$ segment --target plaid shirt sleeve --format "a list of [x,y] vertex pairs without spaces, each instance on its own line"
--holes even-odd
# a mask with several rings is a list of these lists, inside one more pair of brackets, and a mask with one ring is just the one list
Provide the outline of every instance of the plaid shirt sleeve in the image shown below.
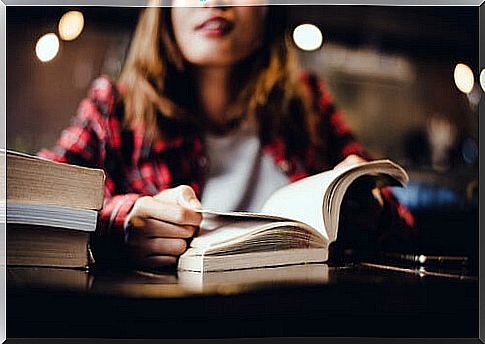
[[70,126],[63,131],[55,146],[51,150],[43,149],[37,154],[45,158],[59,162],[104,169],[106,173],[103,208],[99,213],[96,235],[103,236],[114,236],[120,240],[124,239],[124,223],[127,215],[140,195],[135,193],[115,194],[116,182],[112,175],[106,172],[106,146],[112,145],[113,137],[111,133],[113,127],[119,127],[119,120],[112,115],[115,105],[116,95],[113,83],[106,77],[100,77],[94,81],[92,86],[88,93],[88,97],[82,100],[78,108],[76,116],[72,120]]
[[323,82],[313,74],[304,74],[304,77],[312,92],[313,108],[317,111],[319,119],[318,126],[319,135],[324,140],[322,147],[325,153],[327,168],[332,168],[349,155],[354,154],[362,157],[366,159],[371,159],[364,150],[362,146],[354,137],[349,127],[345,121],[342,114],[335,105],[331,96]]
[[[367,160],[372,160],[372,158],[355,139],[344,119],[341,112],[335,106],[332,99],[323,82],[315,76],[311,74],[304,74],[303,78],[310,87],[314,96],[315,106],[319,113],[320,120],[319,127],[322,138],[326,140],[323,145],[327,158],[327,163],[329,168],[333,167],[349,155],[354,154],[362,157]],[[391,188],[382,188],[381,193],[384,204],[380,224],[377,230],[377,244],[387,249],[406,249],[413,245],[416,237],[416,230],[413,216],[408,209],[397,200],[393,194]]]

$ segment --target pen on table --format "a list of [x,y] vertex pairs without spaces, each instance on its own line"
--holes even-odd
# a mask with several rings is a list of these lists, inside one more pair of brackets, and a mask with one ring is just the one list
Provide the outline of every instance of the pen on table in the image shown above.
[[365,260],[392,260],[407,263],[411,263],[419,265],[459,265],[463,266],[469,264],[469,258],[465,256],[452,256],[434,255],[412,254],[385,252],[374,252],[349,249],[347,249],[342,252],[344,257],[360,260],[364,259]]
[[442,264],[465,265],[468,263],[468,257],[462,256],[452,256],[430,255],[405,254],[391,253],[384,253],[381,255],[385,258],[391,258],[406,262],[415,263],[423,265],[428,264]]

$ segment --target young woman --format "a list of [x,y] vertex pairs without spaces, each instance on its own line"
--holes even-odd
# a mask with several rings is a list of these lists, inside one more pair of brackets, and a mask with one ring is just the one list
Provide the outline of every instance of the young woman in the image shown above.
[[[117,84],[103,76],[94,81],[87,98],[82,101],[71,126],[63,132],[57,144],[51,151],[44,150],[39,154],[57,161],[103,168],[107,174],[104,207],[100,214],[99,226],[94,244],[96,258],[122,257],[139,266],[150,267],[174,265],[201,223],[201,215],[193,210],[202,206],[222,210],[258,210],[270,194],[281,186],[341,164],[351,164],[366,158],[363,149],[354,139],[331,100],[323,83],[311,74],[299,71],[285,28],[285,8],[280,6],[235,7],[215,7],[215,1],[207,0],[200,7],[181,7],[186,1],[174,0],[172,8],[149,7],[141,14],[125,65]],[[371,191],[372,186],[362,184],[349,192],[343,212],[339,234],[343,241],[362,247],[397,246],[412,233],[412,217],[393,197],[388,190]]]

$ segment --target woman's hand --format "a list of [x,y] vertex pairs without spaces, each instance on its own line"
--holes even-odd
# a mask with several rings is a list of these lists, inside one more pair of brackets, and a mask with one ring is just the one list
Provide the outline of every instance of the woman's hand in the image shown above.
[[352,155],[349,155],[343,160],[335,166],[336,169],[345,167],[349,167],[360,163],[366,162],[366,160],[359,156],[354,154],[350,154]]
[[187,250],[187,239],[193,237],[202,219],[202,215],[193,210],[202,207],[191,186],[184,185],[165,190],[154,196],[147,196],[139,198],[135,203],[127,219],[129,227],[127,235],[126,243],[130,260],[137,266],[142,267],[156,268],[175,264],[179,256]]
[[[362,248],[367,248],[375,244],[376,236],[383,208],[383,198],[378,188],[375,188],[375,183],[373,178],[368,176],[362,176],[357,179],[349,186],[342,202],[340,215],[339,232],[338,237],[340,242],[346,246]],[[336,168],[354,165],[366,161],[361,157],[354,155],[350,155],[336,166]]]

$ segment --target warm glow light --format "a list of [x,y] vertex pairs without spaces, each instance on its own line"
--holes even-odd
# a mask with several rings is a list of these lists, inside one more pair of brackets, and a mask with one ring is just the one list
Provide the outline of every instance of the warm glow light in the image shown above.
[[458,89],[462,92],[467,94],[471,92],[473,88],[474,84],[474,76],[472,70],[466,65],[461,63],[456,65],[454,72],[454,77],[455,83]]
[[485,93],[485,69],[482,69],[481,73],[480,74],[480,84],[482,88],[482,89]]
[[69,11],[64,14],[61,18],[59,22],[58,28],[60,37],[64,40],[69,41],[76,39],[81,33],[83,29],[84,25],[84,18],[82,13],[78,11]]
[[59,41],[57,37],[54,33],[48,33],[41,37],[37,42],[35,50],[37,56],[39,60],[43,62],[47,62],[53,59],[57,54],[59,50]]
[[322,33],[318,27],[314,25],[310,24],[303,24],[296,27],[293,32],[293,39],[296,45],[301,49],[307,51],[312,51],[320,48],[323,41],[323,37]]

